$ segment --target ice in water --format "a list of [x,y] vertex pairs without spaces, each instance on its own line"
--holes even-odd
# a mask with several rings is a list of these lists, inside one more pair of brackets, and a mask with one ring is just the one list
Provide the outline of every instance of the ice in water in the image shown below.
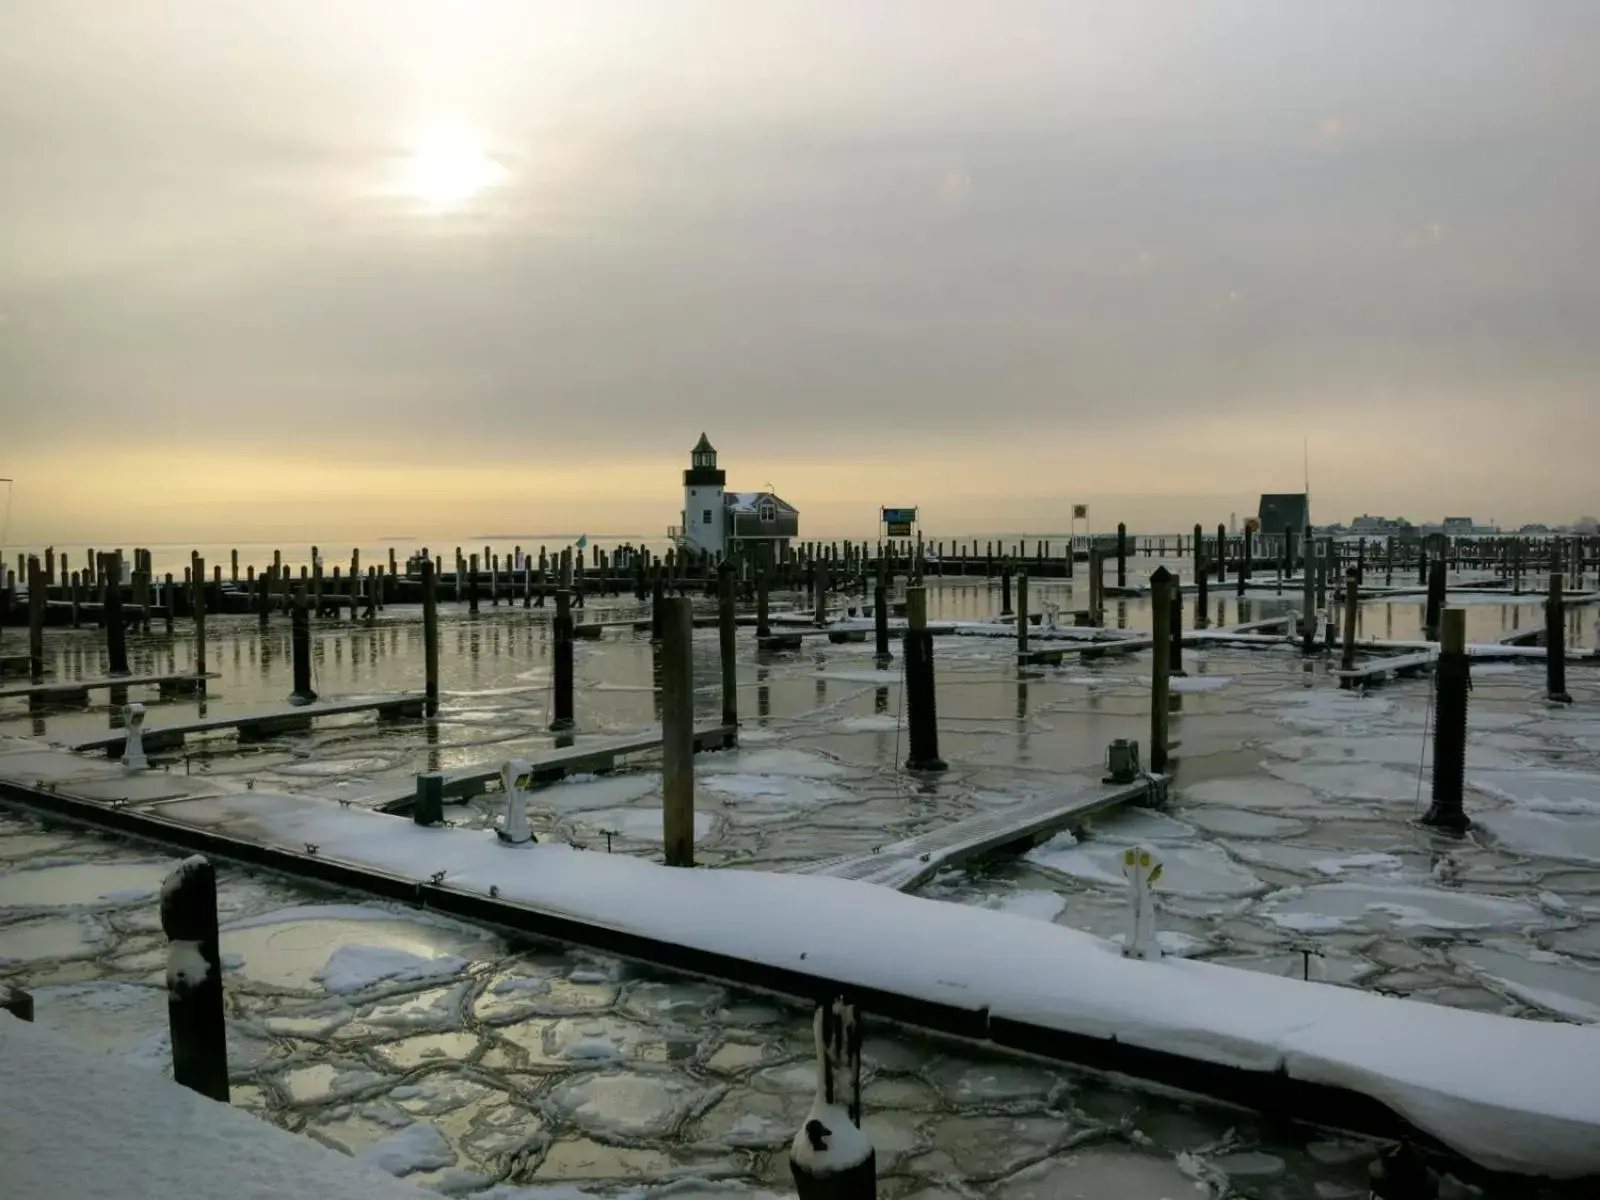
[[643,1137],[660,1136],[672,1131],[693,1111],[702,1106],[713,1094],[684,1076],[673,1073],[650,1073],[619,1072],[574,1078],[557,1085],[548,1095],[549,1106],[587,1131],[598,1136]]
[[1331,932],[1347,928],[1382,930],[1459,930],[1515,927],[1544,924],[1544,916],[1536,906],[1519,900],[1385,879],[1379,882],[1335,882],[1277,893],[1262,902],[1261,908],[1267,918],[1283,928],[1307,933]]
[[1203,1187],[1197,1188],[1195,1179],[1181,1171],[1175,1161],[1108,1147],[1093,1147],[1031,1166],[1002,1181],[993,1191],[994,1200],[1101,1200],[1114,1196],[1119,1200],[1176,1200],[1180,1197],[1205,1197],[1209,1191]]

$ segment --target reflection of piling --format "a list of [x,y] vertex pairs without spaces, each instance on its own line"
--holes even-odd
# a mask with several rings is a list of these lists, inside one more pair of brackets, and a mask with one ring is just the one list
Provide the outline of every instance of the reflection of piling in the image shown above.
[[[1355,666],[1357,613],[1359,592],[1359,570],[1351,569],[1346,571],[1345,602],[1345,610],[1343,616],[1343,638],[1341,652],[1341,666],[1344,671],[1352,671]],[[1345,677],[1341,683],[1346,687],[1354,686],[1354,680]]]
[[730,563],[724,562],[718,569],[718,621],[722,700],[722,724],[729,728],[737,728],[738,722],[735,600],[735,575]]
[[690,867],[694,865],[693,668],[692,602],[682,596],[663,600],[660,660],[663,748],[663,832],[665,861],[668,866]]
[[1425,639],[1429,641],[1438,641],[1440,637],[1440,621],[1446,598],[1446,578],[1447,566],[1442,556],[1428,567],[1427,578],[1427,599],[1425,613]]
[[425,688],[424,709],[426,717],[436,716],[439,705],[439,643],[437,577],[433,561],[425,557],[421,564],[425,674]]
[[1159,566],[1151,577],[1151,615],[1153,639],[1152,658],[1150,770],[1157,773],[1166,772],[1168,755],[1168,727],[1170,715],[1170,620],[1169,607],[1174,601],[1173,577],[1165,566]]
[[1471,686],[1469,660],[1466,653],[1465,612],[1459,608],[1445,610],[1442,617],[1442,643],[1435,674],[1436,695],[1433,764],[1432,804],[1422,819],[1423,824],[1459,833],[1468,829],[1471,823],[1463,809],[1464,768],[1469,694]]
[[304,582],[296,588],[291,608],[291,634],[293,689],[290,698],[291,704],[309,704],[317,698],[311,682],[310,611]]
[[1553,702],[1570,704],[1573,700],[1567,690],[1565,679],[1565,619],[1562,574],[1558,571],[1549,575],[1549,592],[1546,602],[1546,634],[1545,639],[1547,698]]
[[909,755],[905,765],[907,769],[919,771],[944,771],[948,766],[939,756],[932,635],[926,628],[926,590],[920,584],[906,588],[906,600],[908,623],[903,645],[905,698],[909,728]]
[[571,593],[564,588],[556,592],[556,610],[552,627],[554,639],[554,683],[553,716],[550,727],[552,731],[568,730],[574,727],[574,625],[571,613]]
[[226,1035],[214,868],[205,858],[193,857],[183,861],[166,879],[161,890],[160,915],[162,929],[168,940],[167,988],[174,1081],[216,1101],[229,1102]]

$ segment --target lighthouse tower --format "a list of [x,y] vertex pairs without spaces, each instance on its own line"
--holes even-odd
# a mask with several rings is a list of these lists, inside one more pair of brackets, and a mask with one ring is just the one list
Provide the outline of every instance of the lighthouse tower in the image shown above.
[[708,555],[721,555],[725,550],[727,517],[724,499],[726,473],[717,467],[717,452],[703,432],[691,453],[691,466],[684,473],[683,537],[686,545]]

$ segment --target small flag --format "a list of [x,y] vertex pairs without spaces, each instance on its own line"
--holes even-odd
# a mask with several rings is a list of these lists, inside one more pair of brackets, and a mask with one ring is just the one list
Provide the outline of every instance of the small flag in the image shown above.
[[587,546],[588,540],[586,534],[582,534],[576,541],[575,546],[578,549],[583,549]]
[[1088,506],[1085,504],[1074,504],[1072,511],[1073,519],[1087,519],[1088,515]]

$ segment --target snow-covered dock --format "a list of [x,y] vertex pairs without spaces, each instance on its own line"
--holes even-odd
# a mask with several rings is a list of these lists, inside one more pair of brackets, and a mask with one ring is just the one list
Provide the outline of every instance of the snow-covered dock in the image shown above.
[[150,808],[91,800],[60,784],[52,792],[13,782],[3,786],[13,801],[160,841],[357,888],[461,917],[545,935],[730,981],[817,999],[850,992],[870,1012],[929,1028],[1173,1086],[1290,1118],[1388,1136],[1422,1132],[1487,1170],[1572,1179],[1600,1175],[1600,1042],[1590,1028],[1491,1015],[1179,959],[1148,962],[1124,958],[1112,944],[1089,934],[1001,912],[943,904],[850,879],[736,870],[676,870],[634,857],[581,851],[555,844],[507,848],[489,831],[418,827],[409,821],[312,797],[252,792],[167,800]]
[[[142,736],[145,747],[151,749],[181,745],[187,736],[237,730],[240,736],[271,736],[285,731],[308,728],[314,719],[374,712],[382,719],[404,716],[421,716],[424,700],[419,693],[395,693],[385,695],[316,702],[269,712],[204,718],[172,725],[144,728]],[[75,752],[102,751],[111,757],[121,754],[126,742],[126,730],[111,730],[104,733],[68,739],[60,744]]]
[[287,1132],[244,1111],[207,1099],[151,1071],[79,1049],[57,1034],[0,1013],[0,1162],[4,1162],[4,1194],[11,1200],[158,1200],[243,1200],[254,1197],[317,1197],[321,1200],[422,1200],[428,1194],[306,1137]]

